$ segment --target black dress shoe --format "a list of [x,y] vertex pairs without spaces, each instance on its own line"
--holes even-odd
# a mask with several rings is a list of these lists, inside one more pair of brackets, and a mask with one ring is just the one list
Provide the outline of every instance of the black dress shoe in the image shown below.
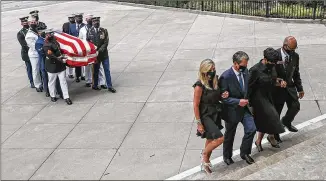
[[247,154],[243,156],[240,157],[248,163],[249,164],[251,164],[255,163],[253,158],[249,157],[251,156]]
[[285,125],[287,129],[291,132],[298,132],[298,129],[292,125]]
[[50,97],[50,93],[46,91],[45,95],[46,97]]
[[111,87],[112,88],[108,88],[108,92],[109,91],[113,93],[116,93],[116,90],[115,89]]
[[51,101],[54,102],[58,101],[57,100],[57,98],[55,97],[51,97]]
[[67,76],[71,79],[73,79],[75,77],[72,75]]
[[235,162],[231,159],[233,158],[227,158],[229,159],[224,159],[224,162],[228,165],[230,165],[234,163]]
[[32,88],[35,88],[34,82],[33,84],[32,82],[30,87]]
[[279,143],[278,144],[283,142],[281,139],[279,134],[274,134],[274,136],[275,140]]
[[72,100],[71,102],[70,98],[69,98],[65,99],[65,100],[68,105],[71,105],[72,104]]
[[106,89],[107,89],[109,88],[105,85],[101,85],[101,88]]
[[257,142],[255,142],[255,144],[258,150],[258,152],[262,152],[263,150],[263,149],[261,144],[257,144]]
[[269,143],[270,143],[272,147],[276,148],[280,148],[279,144],[273,144],[270,138],[269,137],[268,135],[267,138],[267,139]]
[[102,90],[100,88],[96,87],[92,87],[93,90]]
[[91,84],[90,83],[86,83],[86,87],[91,87]]
[[76,82],[79,83],[80,81],[80,79],[78,78],[76,78]]
[[40,88],[36,88],[37,93],[38,92],[42,92],[42,89]]
[[83,80],[84,82],[85,78],[84,75],[83,77],[82,75],[81,80]]

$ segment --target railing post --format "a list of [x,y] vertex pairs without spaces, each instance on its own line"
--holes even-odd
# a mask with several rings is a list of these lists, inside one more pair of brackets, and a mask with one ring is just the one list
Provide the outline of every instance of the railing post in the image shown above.
[[231,1],[231,14],[234,14],[234,1]]
[[204,1],[201,1],[201,11],[204,11]]
[[270,17],[270,9],[269,11],[270,7],[270,1],[266,1],[266,17]]
[[313,20],[315,20],[316,16],[317,3],[315,0],[313,3]]

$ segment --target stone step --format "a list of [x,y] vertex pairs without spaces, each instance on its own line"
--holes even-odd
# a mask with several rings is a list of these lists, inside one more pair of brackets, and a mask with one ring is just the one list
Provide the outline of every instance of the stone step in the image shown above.
[[325,152],[326,146],[326,132],[323,135],[313,138],[310,143],[306,141],[307,145],[300,148],[300,150],[296,150],[296,153],[288,158],[261,170],[254,173],[241,179],[242,180],[272,180],[270,179],[277,180],[326,180],[326,156]]
[[[187,180],[215,180],[230,179],[234,180],[243,178],[251,174],[269,166],[276,163],[282,159],[286,159],[287,157],[291,156],[290,152],[285,151],[286,150],[308,140],[309,140],[325,132],[326,124],[326,119],[321,121],[313,124],[303,128],[296,133],[290,133],[284,136],[281,140],[285,141],[281,144],[281,148],[272,148],[269,143],[263,144],[264,151],[258,153],[256,149],[257,148],[253,148],[252,156],[256,162],[255,164],[249,165],[238,156],[233,157],[235,163],[227,167],[224,162],[214,165],[212,174],[208,176],[205,172],[200,172],[185,178]],[[269,158],[274,155],[284,151],[283,155],[278,157],[275,157],[279,159],[273,160]]]
[[[301,156],[305,154],[309,154],[316,146],[317,145],[321,144],[325,139],[326,141],[326,136],[325,132],[326,126],[324,126],[318,129],[318,135],[299,144],[293,146],[280,152],[274,154],[268,157],[264,157],[263,159],[257,160],[255,164],[249,165],[248,166],[238,170],[235,172],[231,174],[226,175],[222,177],[218,178],[218,180],[238,180],[243,179],[250,175],[260,172],[261,170],[265,170],[264,174],[265,173],[268,172],[269,168],[284,162],[287,163],[286,159],[287,160],[294,160]],[[259,176],[259,174],[257,174],[252,177],[256,177],[255,178]],[[273,174],[277,175],[278,173],[276,172]],[[289,167],[290,171],[291,167]],[[283,171],[286,172],[286,170]],[[271,174],[271,172],[268,173]],[[311,149],[306,149],[309,148]]]

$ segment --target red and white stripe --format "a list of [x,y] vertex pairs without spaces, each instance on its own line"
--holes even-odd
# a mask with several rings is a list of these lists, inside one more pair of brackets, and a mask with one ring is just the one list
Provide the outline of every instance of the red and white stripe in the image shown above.
[[67,64],[71,66],[77,66],[75,67],[84,66],[94,63],[96,60],[97,55],[96,46],[90,42],[78,38],[62,32],[63,33],[55,32],[54,35],[56,39],[60,46],[60,48],[62,52],[67,58]]

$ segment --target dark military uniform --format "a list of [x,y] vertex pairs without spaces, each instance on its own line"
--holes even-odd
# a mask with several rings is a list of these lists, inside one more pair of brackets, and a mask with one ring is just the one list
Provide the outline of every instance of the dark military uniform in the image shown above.
[[[107,84],[108,90],[114,93],[117,92],[113,89],[111,80],[110,69],[109,59],[107,46],[109,42],[109,38],[107,29],[101,27],[97,28],[93,26],[88,30],[87,35],[87,40],[93,43],[97,48],[98,54],[96,63],[94,64],[93,65],[94,72],[93,73],[93,89],[98,89],[98,83],[100,64],[104,65],[103,66]],[[93,19],[93,23],[95,20],[99,21],[99,17],[97,17]]]
[[61,56],[60,46],[58,42],[56,41],[50,41],[52,42],[45,41],[43,47],[45,53],[47,58],[46,57],[45,64],[45,70],[50,73],[57,73],[66,70],[66,64],[62,62],[62,61],[57,58]]
[[[25,37],[29,29],[23,28],[17,33],[17,38],[21,46],[21,55],[22,59],[25,63],[27,71],[27,74],[32,88],[34,88],[33,78],[32,71],[32,66],[29,58],[28,53],[29,48],[26,42]],[[24,18],[20,18],[21,22],[27,22],[28,17],[22,17]]]
[[66,65],[62,60],[62,59],[58,57],[62,56],[59,43],[54,39],[53,40],[44,42],[43,48],[46,55],[45,65],[45,69],[48,73],[48,87],[52,100],[55,96],[55,86],[57,78],[59,78],[59,80],[63,97],[69,105],[70,103],[71,105],[71,100],[69,99],[68,88],[67,84],[65,71],[66,69]]

